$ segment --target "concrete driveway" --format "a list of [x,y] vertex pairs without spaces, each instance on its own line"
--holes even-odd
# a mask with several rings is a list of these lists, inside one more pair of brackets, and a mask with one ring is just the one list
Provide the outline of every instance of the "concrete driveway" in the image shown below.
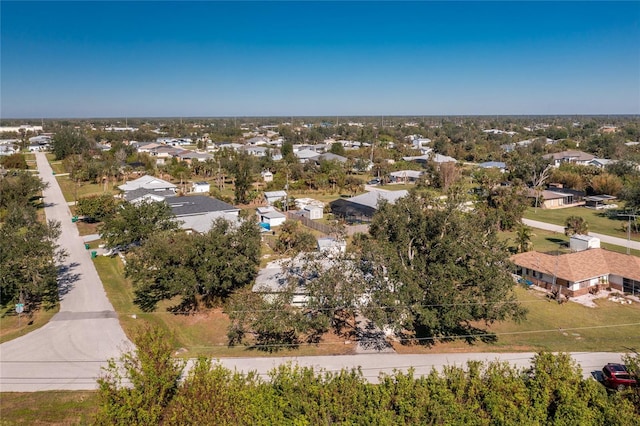
[[37,330],[0,346],[0,391],[24,391],[93,389],[97,387],[96,380],[107,360],[120,355],[121,351],[132,347],[119,324],[116,314],[106,295],[93,263],[75,224],[71,222],[71,213],[44,153],[37,153],[36,157],[40,178],[50,186],[44,191],[45,212],[47,219],[61,222],[61,236],[58,242],[69,254],[62,267],[59,278],[60,310],[49,323]]

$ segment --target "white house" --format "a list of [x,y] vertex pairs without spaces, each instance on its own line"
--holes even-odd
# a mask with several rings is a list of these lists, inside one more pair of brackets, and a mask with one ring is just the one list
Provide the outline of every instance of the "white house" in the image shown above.
[[210,192],[210,184],[207,182],[201,181],[203,182],[193,182],[192,187],[192,192],[195,193],[206,193]]
[[266,224],[268,225],[267,229],[270,229],[274,227],[280,226],[286,221],[287,217],[282,213],[276,210],[274,207],[269,206],[267,207],[257,207],[257,213],[260,223]]
[[139,178],[125,183],[125,184],[118,186],[119,189],[126,192],[129,191],[142,188],[144,189],[159,190],[170,190],[176,192],[177,186],[171,183],[156,177],[148,175],[145,175]]

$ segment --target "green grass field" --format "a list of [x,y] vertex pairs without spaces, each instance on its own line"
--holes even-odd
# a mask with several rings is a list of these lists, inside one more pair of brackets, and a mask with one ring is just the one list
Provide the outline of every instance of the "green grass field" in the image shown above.
[[19,318],[15,311],[15,307],[12,304],[1,311],[0,318],[0,344],[26,334],[43,326],[58,312],[59,306],[47,310],[41,309],[32,313],[22,313]]
[[24,393],[20,392],[2,393],[0,397],[0,425],[4,426],[23,425],[91,425],[99,407],[98,394],[94,391],[50,391],[48,392],[32,392]]
[[[627,234],[621,228],[626,221],[626,217],[619,220],[613,220],[606,217],[603,211],[598,211],[582,207],[573,207],[564,209],[539,209],[529,208],[524,212],[524,217],[528,219],[540,221],[557,225],[564,226],[567,218],[570,216],[581,216],[588,223],[589,231],[602,234],[623,238],[627,239]],[[638,236],[632,236],[633,239],[638,238]]]

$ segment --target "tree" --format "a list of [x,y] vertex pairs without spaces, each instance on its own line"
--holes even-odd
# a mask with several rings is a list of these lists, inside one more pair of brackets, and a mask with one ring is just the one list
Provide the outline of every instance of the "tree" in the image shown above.
[[582,217],[573,215],[566,218],[565,223],[565,236],[571,236],[576,234],[587,235],[588,231],[588,223]]
[[58,265],[65,256],[65,252],[59,248],[56,242],[60,234],[60,223],[55,221],[43,222],[38,220],[34,203],[39,201],[39,194],[46,186],[39,178],[26,172],[19,171],[0,178],[0,306],[17,302],[25,303],[27,312],[35,309],[44,302],[47,307],[55,305],[58,299]]
[[110,194],[103,194],[101,195],[97,195],[80,198],[77,202],[76,207],[76,213],[79,215],[83,215],[88,222],[102,221],[115,215],[118,210],[118,203],[114,197]]
[[63,127],[61,130],[57,131],[52,140],[51,146],[57,160],[61,160],[72,154],[80,154],[89,150],[93,145],[80,131],[70,127]]
[[531,228],[521,223],[516,229],[516,244],[518,253],[522,253],[530,250],[532,245],[531,239],[534,235]]
[[172,357],[173,348],[169,336],[161,328],[148,326],[138,329],[133,339],[136,349],[122,355],[118,360],[111,358],[98,381],[99,389],[100,409],[95,420],[97,425],[153,425],[162,424],[168,406],[179,390],[179,383],[185,364],[185,362]]
[[315,237],[309,232],[304,230],[300,224],[300,222],[295,220],[287,220],[282,225],[276,242],[275,251],[285,254],[293,252],[309,251],[315,249],[317,243]]
[[495,229],[478,226],[470,213],[464,211],[461,200],[452,192],[444,202],[435,197],[419,197],[413,193],[393,204],[383,203],[374,216],[370,229],[371,238],[364,240],[361,250],[361,263],[366,266],[364,273],[368,277],[371,303],[374,307],[382,306],[386,309],[363,309],[367,317],[375,320],[379,326],[389,326],[399,332],[428,340],[460,334],[471,335],[476,331],[471,322],[482,321],[488,324],[497,321],[522,318],[526,312],[517,303],[513,292],[514,282],[510,274],[506,247],[498,241]]
[[337,155],[345,156],[345,150],[343,145],[339,142],[335,142],[331,145],[330,152]]
[[253,176],[254,160],[249,154],[243,153],[241,154],[236,154],[230,165],[230,171],[234,178],[234,187],[235,203],[240,204],[248,204],[248,193],[253,181]]
[[20,153],[15,153],[8,156],[0,158],[0,163],[4,168],[11,169],[23,169],[23,170],[28,168],[24,155]]
[[144,201],[136,204],[126,203],[122,204],[120,209],[116,215],[110,217],[106,217],[104,223],[100,228],[100,233],[102,238],[108,247],[126,247],[132,244],[138,244],[157,232],[174,230],[178,229],[178,225],[173,219],[174,216],[169,205],[163,202],[150,202]]
[[591,179],[591,187],[595,194],[604,194],[616,196],[620,195],[622,190],[623,186],[622,180],[615,175],[607,173],[604,173],[599,175],[595,176]]
[[179,301],[168,309],[179,312],[197,310],[202,301],[207,307],[227,298],[232,291],[249,283],[255,278],[259,261],[260,241],[258,227],[254,221],[245,221],[236,228],[223,218],[215,221],[210,231],[206,234],[158,233],[153,235],[140,247],[133,250],[128,256],[125,271],[126,276],[132,279],[134,285],[135,301],[144,311],[154,311],[158,302],[179,297]]

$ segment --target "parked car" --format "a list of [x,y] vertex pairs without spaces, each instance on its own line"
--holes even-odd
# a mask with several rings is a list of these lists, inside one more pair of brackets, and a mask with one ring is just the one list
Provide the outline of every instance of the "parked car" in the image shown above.
[[376,185],[381,183],[380,179],[379,178],[375,178],[367,182],[368,185]]
[[638,385],[637,379],[630,373],[625,365],[616,363],[608,363],[602,368],[603,376],[603,382],[606,387],[611,389],[622,390],[628,387],[634,387]]

